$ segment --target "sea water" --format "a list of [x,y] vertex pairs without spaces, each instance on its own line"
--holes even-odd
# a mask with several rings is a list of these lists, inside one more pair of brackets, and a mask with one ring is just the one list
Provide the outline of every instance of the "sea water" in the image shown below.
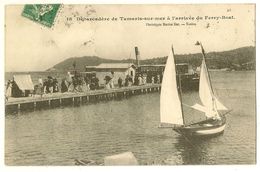
[[[240,72],[211,72],[211,77],[215,91],[221,101],[229,108],[234,110],[227,117],[227,125],[223,135],[207,139],[188,139],[182,136],[170,129],[159,129],[160,93],[154,93],[135,96],[118,101],[110,101],[76,107],[67,107],[30,112],[23,112],[16,114],[5,114],[5,165],[74,165],[75,159],[95,160],[98,163],[103,163],[103,157],[124,152],[131,151],[136,157],[140,165],[147,165],[156,164],[165,165],[198,164],[256,164],[256,142],[255,87],[255,72],[249,71],[242,71]],[[183,102],[187,104],[194,103],[194,97],[198,96],[198,92],[183,92]]]

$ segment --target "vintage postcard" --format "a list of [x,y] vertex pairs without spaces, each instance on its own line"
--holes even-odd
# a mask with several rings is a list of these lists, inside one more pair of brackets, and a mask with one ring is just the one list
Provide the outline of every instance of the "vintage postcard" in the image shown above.
[[99,4],[14,4],[5,6],[5,88],[4,92],[5,114],[4,162],[6,166],[71,166],[84,165],[88,166],[145,165],[227,165],[256,164],[256,75],[255,4],[145,4],[141,5],[129,4]]

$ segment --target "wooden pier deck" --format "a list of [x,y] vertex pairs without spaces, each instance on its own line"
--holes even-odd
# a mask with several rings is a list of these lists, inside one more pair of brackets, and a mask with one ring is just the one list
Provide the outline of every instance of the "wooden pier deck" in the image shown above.
[[130,96],[135,95],[144,94],[152,92],[159,92],[161,85],[159,84],[147,84],[149,85],[134,86],[126,87],[111,89],[93,90],[86,92],[72,92],[60,93],[46,94],[41,97],[40,95],[35,95],[31,97],[9,98],[5,105],[6,113],[12,113],[20,111],[34,110],[52,107],[52,108],[56,107],[73,105],[75,106],[88,103],[101,101],[126,98]]

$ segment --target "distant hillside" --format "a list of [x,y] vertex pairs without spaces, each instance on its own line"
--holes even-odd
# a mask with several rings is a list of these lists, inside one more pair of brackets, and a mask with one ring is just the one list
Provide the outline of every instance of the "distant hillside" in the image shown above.
[[[212,52],[206,53],[207,59],[207,63],[209,67],[214,69],[229,68],[233,68],[242,66],[247,63],[253,63],[255,66],[255,47],[250,46],[248,47],[244,47],[232,50],[220,52]],[[80,70],[84,70],[86,66],[95,66],[101,63],[112,63],[133,62],[136,60],[132,59],[116,60],[110,59],[106,59],[95,56],[85,56],[83,57],[75,57],[67,59],[57,64],[48,70],[67,71],[73,69],[73,64],[76,63],[76,69]],[[196,54],[189,54],[175,55],[177,63],[189,63],[194,66],[199,66],[201,63],[201,52]],[[167,56],[163,57],[159,57],[150,59],[141,60],[139,64],[165,64]]]
[[52,68],[48,69],[48,71],[53,70],[63,71],[67,71],[73,69],[73,65],[75,62],[76,66],[76,69],[80,70],[84,70],[85,68],[85,66],[94,66],[98,65],[102,63],[112,63],[121,62],[121,60],[116,60],[106,59],[95,56],[85,56],[81,57],[73,57],[65,60],[53,66]]
[[[207,64],[209,68],[217,69],[226,68],[231,68],[241,66],[245,64],[246,63],[254,63],[255,65],[255,47],[250,46],[248,47],[244,47],[232,50],[220,52],[211,52],[207,53],[206,51]],[[201,52],[196,54],[193,54],[175,55],[177,63],[188,63],[194,66],[200,66],[202,58]],[[166,62],[167,56],[165,57],[159,57],[151,59],[147,59],[142,61],[141,64],[165,64]]]

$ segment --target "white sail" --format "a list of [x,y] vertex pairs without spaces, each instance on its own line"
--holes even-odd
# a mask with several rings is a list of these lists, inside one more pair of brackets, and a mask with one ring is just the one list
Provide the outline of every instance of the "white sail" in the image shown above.
[[160,106],[160,117],[161,123],[167,123],[172,124],[183,125],[183,117],[181,103],[180,98],[178,92],[176,77],[176,72],[174,58],[173,51],[170,51],[165,68],[161,87]]
[[227,110],[227,109],[215,96],[213,92],[211,84],[209,78],[209,76],[206,65],[204,58],[202,61],[200,74],[199,93],[200,98],[202,103],[207,110],[205,111],[208,111],[204,114],[208,117],[218,117],[218,113],[208,113],[211,112],[217,112],[217,110]]
[[[205,115],[209,118],[213,116],[211,115],[217,115],[217,112],[215,111],[213,111],[207,108],[206,107],[196,103],[197,104],[195,104],[192,106],[190,106],[194,109],[205,113]],[[208,115],[210,116],[207,116]]]
[[227,110],[229,109],[225,107],[216,97],[215,95],[215,97],[216,109],[219,110]]

